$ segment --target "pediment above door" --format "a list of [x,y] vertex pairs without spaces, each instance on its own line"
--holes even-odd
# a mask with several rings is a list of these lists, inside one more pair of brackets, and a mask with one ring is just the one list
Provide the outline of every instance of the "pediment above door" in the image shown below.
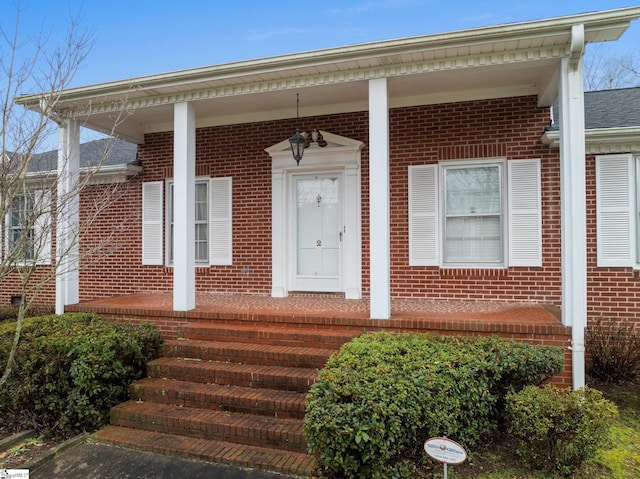
[[[309,147],[305,148],[304,155],[300,163],[300,167],[304,168],[304,166],[323,164],[329,165],[334,164],[359,164],[360,152],[364,146],[364,142],[335,134],[322,130],[318,130],[322,137],[326,143],[325,147],[320,146],[315,142],[311,142]],[[280,142],[265,149],[272,159],[272,168],[283,168],[296,167],[295,161],[292,156],[290,144],[288,138]]]

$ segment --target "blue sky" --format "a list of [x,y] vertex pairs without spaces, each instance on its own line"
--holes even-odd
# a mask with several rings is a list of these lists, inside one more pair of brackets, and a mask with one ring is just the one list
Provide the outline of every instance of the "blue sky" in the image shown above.
[[[78,86],[221,63],[407,36],[436,33],[546,18],[635,5],[632,0],[567,0],[543,1],[495,0],[491,1],[443,0],[324,0],[313,2],[238,0],[84,0],[21,0],[22,16],[19,24],[22,35],[48,35],[50,45],[63,36],[69,16],[78,16],[82,27],[92,31],[94,46],[71,85]],[[606,48],[613,53],[640,51],[640,22],[635,22],[619,42]],[[0,25],[4,31],[12,31],[17,0],[0,0]]]

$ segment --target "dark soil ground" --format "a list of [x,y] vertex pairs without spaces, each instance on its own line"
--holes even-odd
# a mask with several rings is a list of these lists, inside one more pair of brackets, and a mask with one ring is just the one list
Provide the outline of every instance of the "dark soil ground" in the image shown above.
[[[0,469],[19,469],[25,464],[29,462],[43,454],[47,451],[68,439],[67,437],[59,436],[42,436],[37,433],[31,437],[5,450],[0,451]],[[10,436],[17,432],[14,427],[6,426],[0,426],[0,440]]]

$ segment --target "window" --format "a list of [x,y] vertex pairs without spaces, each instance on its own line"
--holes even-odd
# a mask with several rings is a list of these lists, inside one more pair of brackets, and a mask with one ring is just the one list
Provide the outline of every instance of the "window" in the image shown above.
[[502,254],[503,237],[502,230],[502,168],[500,164],[491,165],[447,166],[442,167],[444,188],[444,263],[502,264]]
[[449,161],[438,164],[409,166],[409,266],[478,267],[540,266],[542,262],[541,237],[541,213],[540,160],[525,160]]
[[25,264],[29,263],[42,264],[49,264],[51,255],[50,206],[50,195],[41,189],[14,195],[5,223],[7,256],[12,262]]
[[[196,263],[200,265],[232,265],[232,196],[231,192],[232,182],[230,177],[223,178],[197,179],[195,187],[195,215],[194,219],[195,233],[194,247]],[[142,191],[142,265],[162,265],[164,253],[163,244],[166,244],[166,264],[173,264],[174,221],[173,212],[173,181],[167,182],[167,201],[165,206],[163,200],[163,190],[165,183],[161,181],[143,183]],[[166,243],[163,243],[163,209],[166,205]]]
[[637,267],[640,260],[640,198],[636,195],[640,194],[640,157],[635,157],[630,154],[596,156],[596,206],[597,228],[597,265],[601,267]]
[[8,235],[8,247],[10,252],[18,261],[32,261],[35,257],[34,230],[35,225],[31,213],[34,209],[34,204],[33,196],[29,194],[17,195],[13,198],[9,216]]
[[[208,245],[208,180],[206,181],[197,181],[195,187],[195,259],[196,263],[208,263],[208,254],[209,250]],[[174,214],[173,210],[174,188],[173,182],[168,183],[168,201],[167,206],[169,227],[168,244],[168,262],[173,264],[173,250]]]

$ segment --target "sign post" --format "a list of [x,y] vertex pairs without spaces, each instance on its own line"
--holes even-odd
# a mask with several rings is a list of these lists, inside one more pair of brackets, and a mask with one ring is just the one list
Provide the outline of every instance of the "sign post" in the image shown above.
[[448,479],[447,465],[463,464],[467,457],[466,452],[460,444],[445,437],[435,437],[427,440],[424,445],[425,452],[433,459],[444,464],[444,479]]

